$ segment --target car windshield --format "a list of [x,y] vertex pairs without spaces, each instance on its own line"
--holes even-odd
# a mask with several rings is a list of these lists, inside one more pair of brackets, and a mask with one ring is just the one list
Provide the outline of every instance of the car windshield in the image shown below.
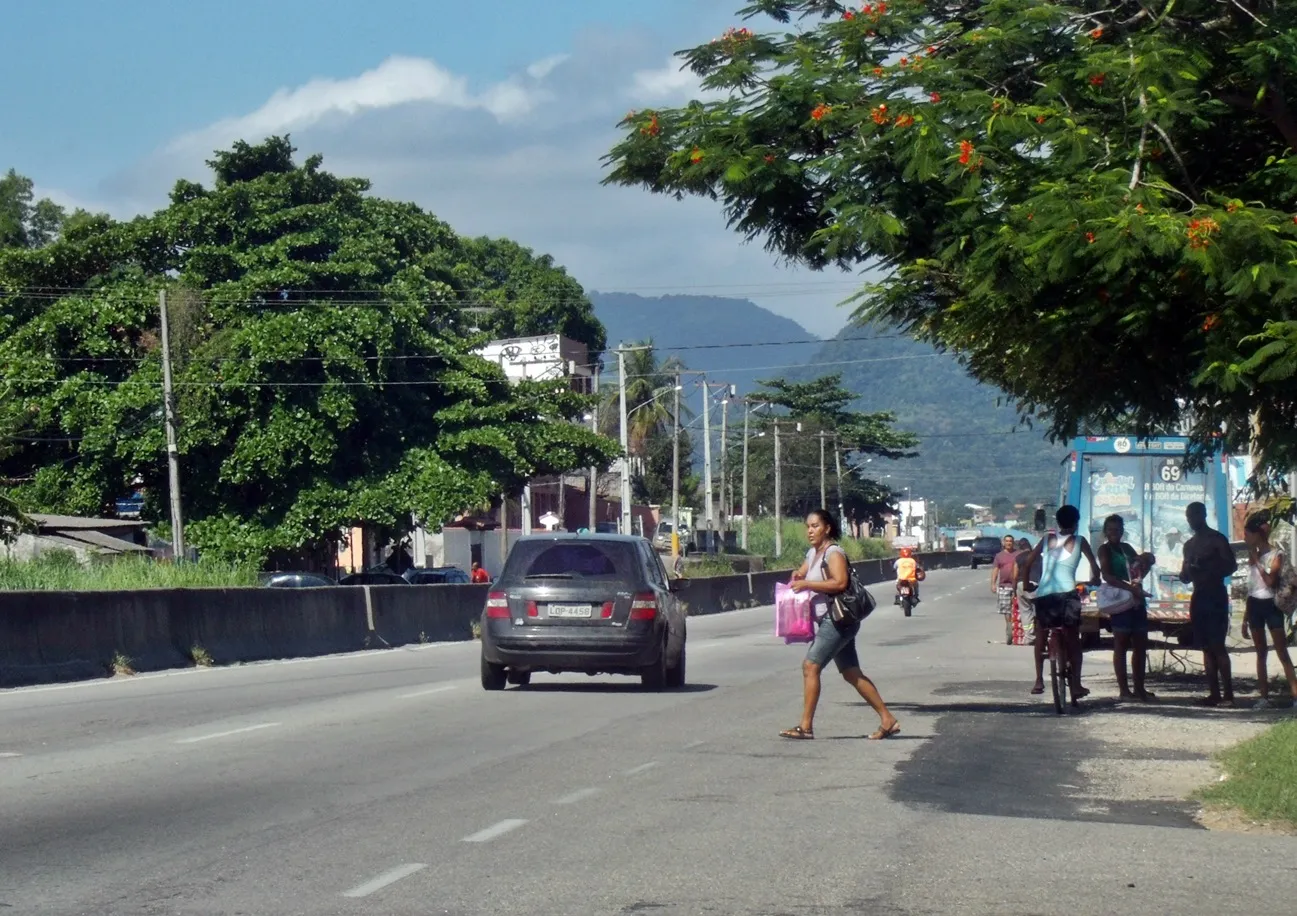
[[628,545],[614,542],[519,542],[508,560],[506,578],[537,579],[610,579],[631,577],[633,552]]

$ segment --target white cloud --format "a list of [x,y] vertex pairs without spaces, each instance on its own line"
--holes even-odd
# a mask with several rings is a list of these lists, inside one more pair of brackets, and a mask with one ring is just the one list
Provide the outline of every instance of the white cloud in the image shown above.
[[723,97],[721,93],[705,90],[699,77],[677,58],[673,57],[663,67],[638,71],[633,74],[629,93],[634,100],[642,104],[667,103],[680,103],[694,99],[709,100]]
[[[505,80],[474,94],[465,78],[455,75],[428,59],[393,56],[374,68],[350,79],[316,79],[294,89],[280,89],[260,108],[244,116],[225,120],[180,138],[170,148],[183,149],[199,145],[205,148],[237,139],[256,140],[272,134],[306,129],[333,115],[349,117],[368,110],[381,110],[422,102],[463,110],[480,109],[503,121],[526,114],[545,98],[537,88]],[[562,62],[551,58],[534,66],[540,80]]]
[[747,244],[727,226],[716,202],[693,199],[682,202],[636,189],[601,186],[606,170],[600,159],[617,141],[616,125],[628,105],[679,104],[702,95],[695,76],[672,62],[661,68],[661,50],[622,35],[590,37],[576,44],[572,54],[542,59],[512,78],[480,88],[431,61],[396,57],[355,78],[319,80],[277,92],[257,110],[184,136],[159,153],[104,183],[93,196],[118,202],[112,212],[148,210],[163,204],[170,184],[179,177],[207,180],[202,161],[237,138],[250,140],[291,130],[299,155],[321,153],[330,172],[371,178],[376,195],[417,202],[466,235],[505,236],[552,256],[589,289],[663,294],[673,292],[743,297],[793,319],[817,334],[831,335],[847,321],[847,310],[834,307],[854,290],[851,278],[840,273],[815,274],[783,268],[759,243]]
[[542,81],[558,67],[570,59],[570,54],[556,54],[531,64],[527,69],[527,73],[533,80]]

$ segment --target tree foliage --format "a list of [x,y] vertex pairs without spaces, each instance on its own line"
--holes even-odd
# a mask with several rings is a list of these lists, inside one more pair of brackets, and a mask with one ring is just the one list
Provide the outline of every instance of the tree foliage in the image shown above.
[[[414,516],[435,525],[534,476],[607,462],[616,449],[578,422],[587,400],[552,383],[509,384],[499,369],[472,353],[485,339],[461,308],[490,300],[499,306],[494,320],[521,332],[562,327],[599,346],[602,333],[577,285],[550,263],[508,242],[466,241],[416,206],[368,196],[368,183],[323,172],[319,156],[297,165],[286,137],[259,144],[240,143],[212,158],[213,186],[178,181],[165,210],[127,222],[84,220],[45,248],[0,250],[0,476],[15,484],[16,499],[31,508],[98,515],[120,495],[142,485],[152,517],[166,517],[166,471],[161,408],[158,292],[169,291],[184,498],[191,542],[207,551],[247,559],[329,545],[344,527],[365,523],[403,531]],[[555,292],[549,301],[531,298],[545,288]]]
[[[749,404],[766,404],[769,409],[758,414],[749,443],[749,506],[774,510],[774,423],[780,424],[781,510],[800,515],[820,506],[820,460],[823,453],[825,487],[829,508],[836,508],[838,489],[834,449],[840,451],[842,500],[849,519],[877,519],[894,495],[888,488],[862,470],[870,457],[897,459],[913,457],[919,440],[914,435],[894,429],[895,417],[888,412],[864,413],[848,409],[855,396],[841,386],[841,374],[832,374],[801,383],[779,378],[760,381],[761,387],[748,396]],[[742,440],[731,446],[731,466],[741,472]],[[825,444],[821,452],[821,433]]]
[[47,198],[35,200],[34,185],[32,180],[11,169],[0,180],[0,248],[16,247],[27,248],[38,248],[50,243],[58,236],[67,218],[66,210]]
[[918,337],[955,351],[975,376],[1010,393],[1026,417],[1044,418],[1058,437],[1086,428],[1156,433],[1187,418],[1202,450],[1255,447],[1270,466],[1297,462],[1297,277],[1295,216],[1297,124],[1290,102],[1297,62],[1297,4],[1268,0],[995,0],[895,0],[851,6],[831,0],[757,0],[741,15],[772,25],[796,23],[796,30],[736,29],[681,56],[713,98],[670,110],[634,112],[622,123],[626,135],[611,153],[609,182],[720,200],[733,228],[792,261],[816,267],[879,268],[886,278],[863,292],[857,317],[898,324]]

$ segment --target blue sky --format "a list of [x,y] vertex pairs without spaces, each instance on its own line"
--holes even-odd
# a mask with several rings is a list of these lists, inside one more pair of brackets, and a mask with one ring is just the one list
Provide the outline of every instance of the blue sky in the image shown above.
[[638,191],[599,188],[599,157],[615,138],[614,123],[627,108],[683,103],[697,90],[670,55],[722,32],[743,0],[648,0],[639,4],[601,0],[459,0],[227,0],[221,4],[154,0],[45,0],[7,4],[0,39],[0,170],[15,167],[55,199],[126,215],[159,207],[176,178],[205,179],[204,158],[231,141],[290,131],[302,154],[324,153],[326,169],[373,178],[378,194],[417,201],[466,233],[510,236],[553,255],[588,287],[644,292],[699,292],[746,297],[827,335],[845,322],[846,312],[833,306],[853,288],[849,276],[792,274],[726,230],[714,204],[668,202]]

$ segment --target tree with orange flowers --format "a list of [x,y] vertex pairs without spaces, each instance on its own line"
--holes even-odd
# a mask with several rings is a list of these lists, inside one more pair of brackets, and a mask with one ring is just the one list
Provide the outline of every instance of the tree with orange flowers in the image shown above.
[[1297,4],[1270,0],[996,0],[909,0],[848,4],[826,0],[757,0],[739,13],[754,26],[742,41],[720,40],[681,53],[684,64],[699,77],[707,98],[680,108],[636,113],[610,155],[607,182],[719,200],[734,229],[780,256],[814,268],[877,271],[856,300],[858,322],[888,322],[959,355],[972,374],[1007,391],[1026,417],[1041,419],[1060,437],[1088,428],[1158,433],[1187,419],[1200,450],[1254,448],[1271,467],[1297,465],[1297,115],[1288,98],[1297,84]]

